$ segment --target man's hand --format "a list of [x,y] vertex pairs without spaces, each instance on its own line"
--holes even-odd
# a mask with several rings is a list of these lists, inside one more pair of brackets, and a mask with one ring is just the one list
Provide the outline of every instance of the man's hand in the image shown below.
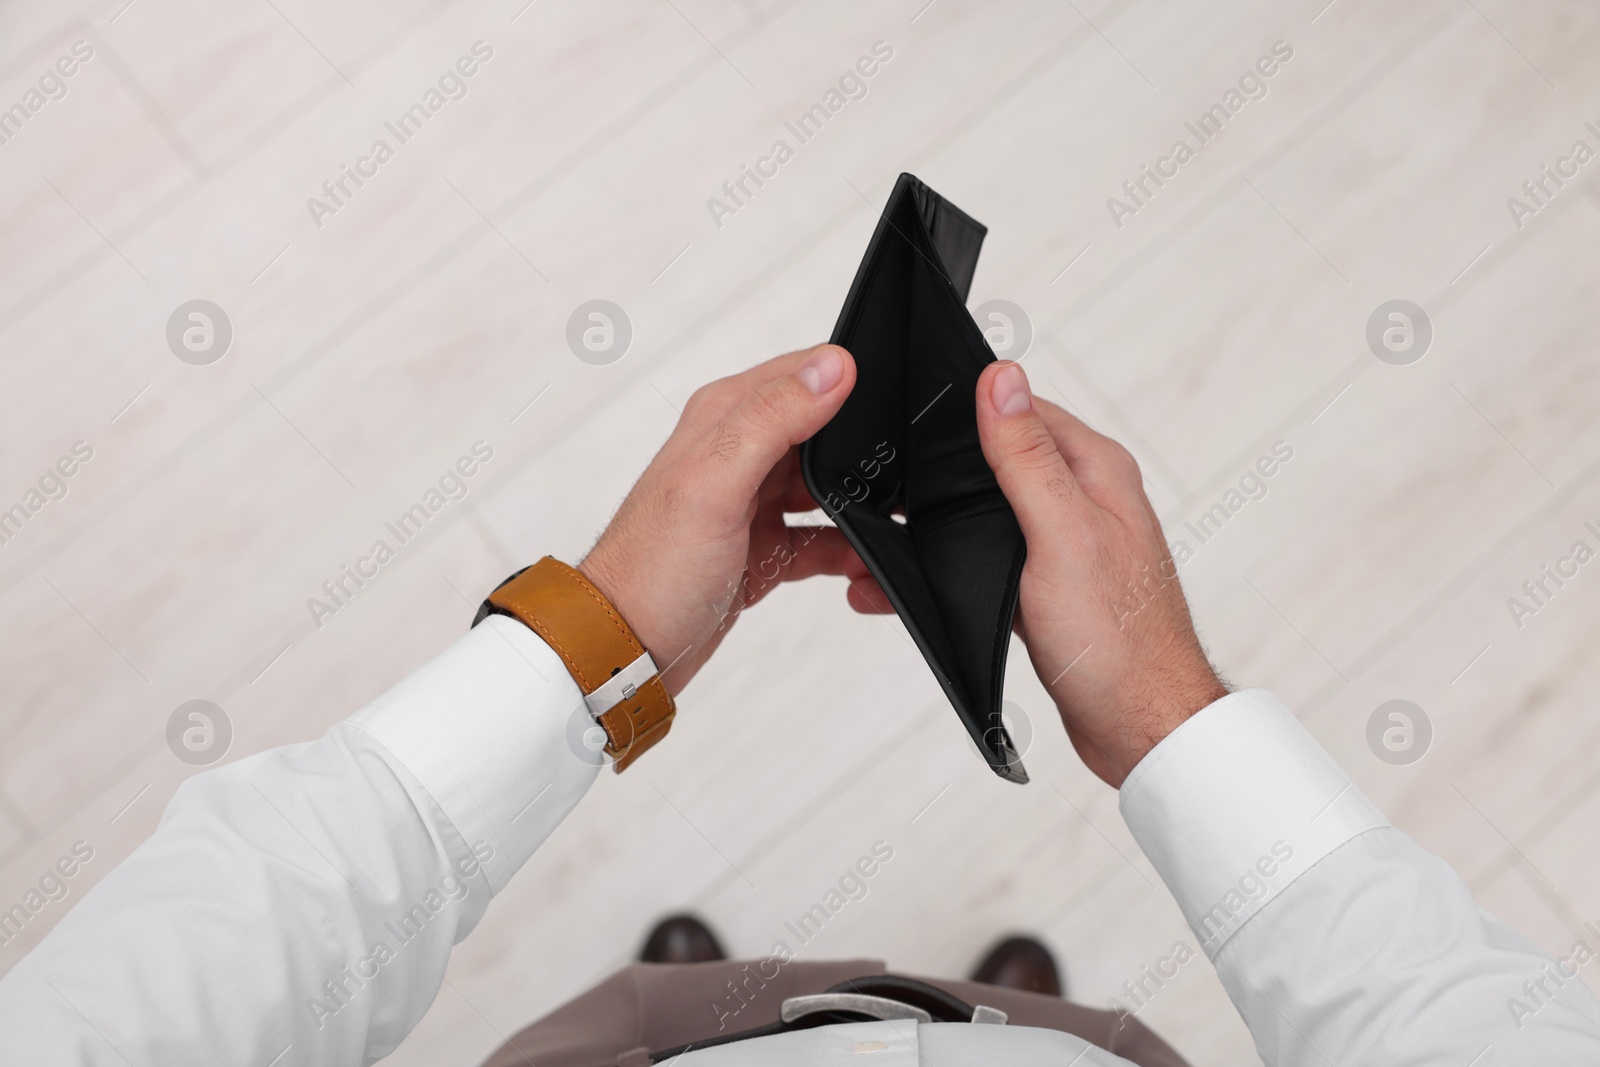
[[837,528],[785,526],[784,512],[806,512],[818,507],[801,481],[797,445],[816,433],[839,409],[857,380],[853,358],[839,346],[824,345],[785,355],[697,390],[691,397],[675,430],[635,485],[579,569],[612,602],[663,670],[666,687],[676,695],[711,655],[740,611],[762,598],[775,584],[824,573],[851,578],[850,602],[861,609],[877,588],[857,555]]
[[1158,519],[1144,492],[1140,471],[1130,452],[1053,404],[1031,396],[1024,372],[1015,363],[1003,362],[987,367],[977,386],[977,416],[984,453],[1019,521],[1028,549],[1020,590],[1019,630],[1038,674],[1057,705],[1072,742],[1089,769],[1117,788],[1143,756],[1189,716],[1228,692],[1201,649]]

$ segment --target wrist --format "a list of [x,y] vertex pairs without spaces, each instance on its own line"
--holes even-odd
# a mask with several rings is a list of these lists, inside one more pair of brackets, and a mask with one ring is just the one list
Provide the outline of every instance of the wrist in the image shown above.
[[607,565],[603,552],[592,551],[574,568],[596,588],[623,620],[660,669],[665,669],[668,660],[662,658],[663,650],[645,612],[637,604],[628,584],[615,569]]
[[1187,720],[1231,691],[1208,666],[1206,673],[1181,686],[1148,691],[1115,717],[1118,726],[1098,746],[1102,757],[1103,777],[1115,788],[1119,789],[1138,764],[1165,739]]
[[605,591],[587,574],[548,555],[510,577],[491,592],[473,625],[492,614],[509,615],[534,632],[560,659],[579,689],[589,718],[600,724],[607,738],[605,752],[613,757],[619,773],[668,733],[676,708],[653,656]]

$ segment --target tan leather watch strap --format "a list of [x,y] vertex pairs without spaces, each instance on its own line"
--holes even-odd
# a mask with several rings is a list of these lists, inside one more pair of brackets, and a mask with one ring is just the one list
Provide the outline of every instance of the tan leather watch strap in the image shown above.
[[596,701],[617,703],[595,715],[608,740],[605,751],[615,759],[615,771],[619,773],[669,732],[676,706],[641,643],[613,606],[578,570],[547,556],[506,581],[489,596],[486,608],[515,617],[537,633],[561,657],[594,712]]

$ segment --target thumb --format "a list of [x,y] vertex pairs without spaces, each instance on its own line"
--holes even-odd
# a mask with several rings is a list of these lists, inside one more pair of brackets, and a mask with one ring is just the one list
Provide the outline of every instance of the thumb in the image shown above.
[[1063,508],[1080,508],[1087,499],[1033,402],[1025,373],[1017,363],[1002,361],[987,366],[978,381],[976,403],[978,429],[983,452],[1027,539],[1033,542],[1059,532]]
[[845,349],[832,344],[820,346],[809,353],[799,366],[746,392],[731,412],[712,430],[708,444],[710,454],[733,465],[736,477],[753,489],[793,447],[810,438],[836,414],[855,385],[856,371],[853,359]]

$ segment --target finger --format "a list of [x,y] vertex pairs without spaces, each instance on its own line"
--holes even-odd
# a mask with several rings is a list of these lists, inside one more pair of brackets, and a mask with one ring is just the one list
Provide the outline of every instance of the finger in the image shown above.
[[786,514],[806,514],[820,510],[820,506],[812,496],[801,479],[797,478],[787,486],[780,500],[780,510]]
[[830,527],[790,527],[779,525],[776,530],[754,531],[742,591],[742,607],[750,606],[764,598],[777,585],[821,575],[843,576],[853,581],[868,574],[867,567],[840,531]]
[[847,592],[847,601],[854,610],[863,614],[894,614],[894,609],[878,584],[871,576],[852,580]]
[[743,515],[761,483],[790,450],[817,432],[839,409],[855,384],[855,365],[849,354],[839,346],[823,345],[806,355],[792,370],[746,393],[739,403],[711,432],[701,447],[690,454],[696,459],[697,480],[710,507],[731,506],[731,513]]
[[1067,463],[1082,484],[1122,489],[1139,488],[1142,492],[1142,476],[1136,460],[1126,448],[1114,439],[1098,432],[1071,413],[1042,397],[1036,397],[1035,403],[1041,418]]
[[755,389],[797,369],[820,345],[778,356],[739,373],[715,380],[697,389],[679,410],[680,418],[667,440],[650,463],[649,469],[658,469],[670,466],[694,449],[710,440],[716,427]]
[[702,426],[709,429],[718,424],[732,412],[748,394],[795,371],[813,354],[827,345],[815,345],[778,356],[734,374],[711,382],[697,390],[691,397],[684,410]]
[[867,567],[839,529],[828,527],[787,527],[793,557],[783,571],[782,581],[796,581],[819,575],[838,575],[856,579],[868,575]]
[[790,454],[794,462],[782,461],[774,471],[774,477],[782,477],[774,495],[773,499],[781,513],[806,513],[818,510],[819,506],[806,486],[799,462],[799,449],[793,449]]
[[1064,517],[1091,505],[1033,402],[1024,372],[1016,363],[1000,362],[986,367],[977,384],[976,410],[980,441],[985,456],[1029,541],[1036,543],[1060,531]]
[[758,497],[758,503],[762,508],[775,510],[781,514],[807,513],[820,509],[807,488],[800,467],[799,448],[792,448],[774,467],[763,482]]
[[780,355],[767,360],[733,376],[734,380],[749,389],[757,388],[792,372],[804,363],[806,359],[819,349],[829,345],[817,344]]

